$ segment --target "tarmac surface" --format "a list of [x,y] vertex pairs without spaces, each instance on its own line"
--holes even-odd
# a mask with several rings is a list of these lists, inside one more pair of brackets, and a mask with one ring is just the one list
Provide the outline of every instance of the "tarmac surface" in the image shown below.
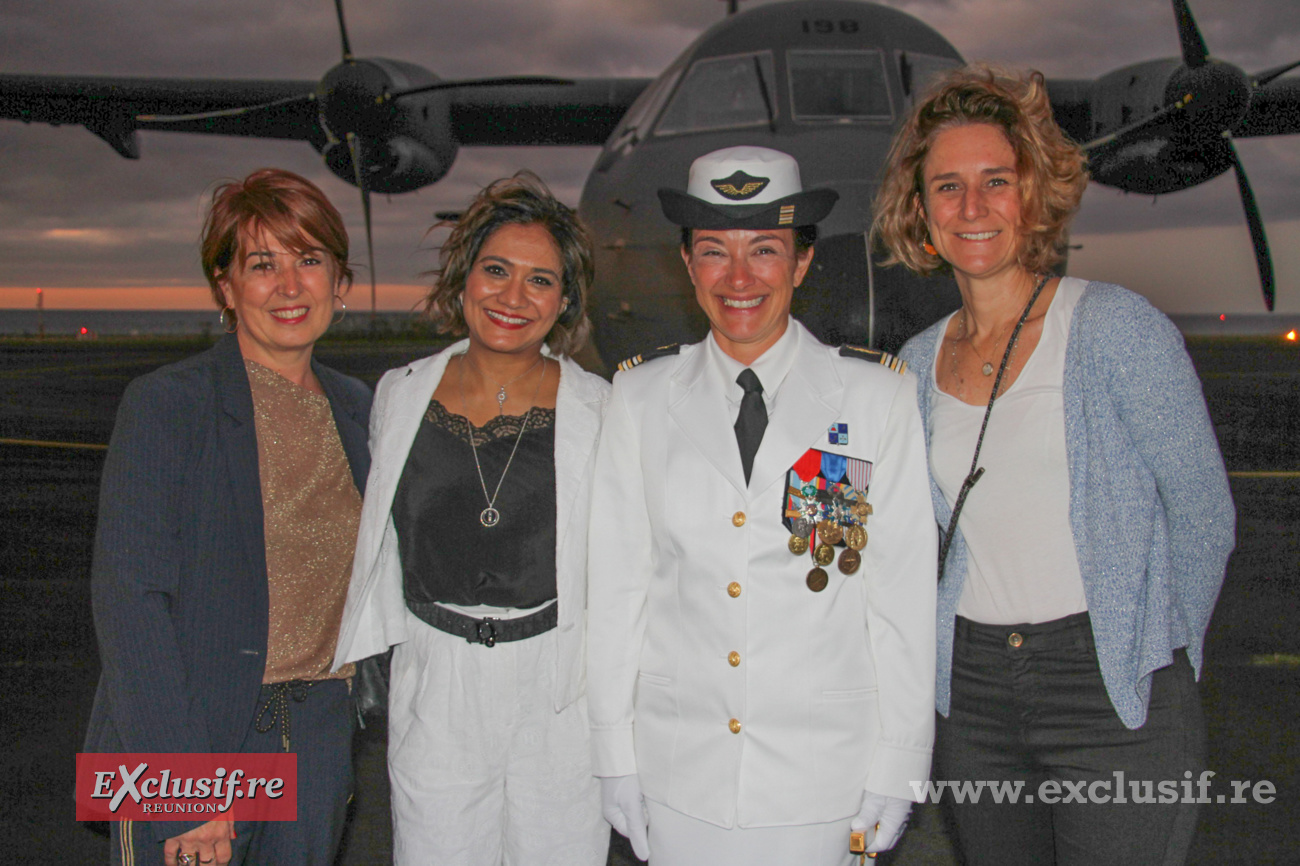
[[[129,379],[206,347],[199,341],[138,340],[94,343],[0,341],[0,576],[0,741],[9,745],[0,754],[0,862],[36,864],[105,863],[109,849],[102,829],[75,823],[72,796],[74,758],[84,733],[99,667],[89,605],[89,571],[102,449],[65,446],[107,443],[117,402]],[[1300,403],[1300,347],[1275,340],[1251,338],[1194,338],[1188,343],[1203,382],[1226,461],[1238,510],[1238,543],[1209,632],[1201,691],[1210,730],[1210,766],[1217,774],[1211,794],[1230,793],[1229,780],[1271,781],[1277,790],[1273,803],[1213,803],[1203,807],[1191,862],[1221,864],[1300,863],[1300,744],[1295,723],[1300,716]],[[339,866],[390,863],[384,730],[371,728],[356,736],[357,794]],[[897,865],[958,863],[938,806],[917,808],[911,827],[897,849],[877,862]],[[348,343],[321,346],[323,361],[373,384],[384,370],[429,353],[429,345]],[[609,863],[636,863],[619,836]]]

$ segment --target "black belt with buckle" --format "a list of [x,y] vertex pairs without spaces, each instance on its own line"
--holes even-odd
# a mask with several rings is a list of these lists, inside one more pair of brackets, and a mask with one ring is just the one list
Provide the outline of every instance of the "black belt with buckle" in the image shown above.
[[534,613],[521,617],[505,619],[492,617],[478,618],[464,615],[432,602],[413,602],[408,600],[406,604],[409,610],[421,620],[432,627],[449,634],[463,638],[470,643],[476,643],[491,647],[497,643],[521,640],[544,633],[556,627],[558,620],[557,603],[553,603]]

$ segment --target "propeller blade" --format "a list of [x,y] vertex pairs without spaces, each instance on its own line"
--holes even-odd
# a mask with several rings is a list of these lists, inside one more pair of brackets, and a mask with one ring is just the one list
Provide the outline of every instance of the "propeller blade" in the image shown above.
[[353,165],[355,181],[361,193],[365,231],[368,264],[370,275],[371,302],[370,323],[370,332],[374,336],[376,321],[376,276],[373,244],[371,203],[369,190],[365,183],[362,167],[363,145],[356,133],[348,132],[346,138],[350,156]]
[[1261,72],[1252,77],[1252,84],[1257,88],[1263,87],[1270,83],[1275,79],[1300,66],[1300,59],[1291,63]]
[[542,76],[516,76],[452,81],[441,81],[433,84],[385,94],[384,99],[391,100],[422,93],[451,89],[492,87],[499,86],[573,86],[576,82],[570,79]]
[[1205,65],[1209,54],[1207,46],[1194,19],[1187,0],[1172,0],[1178,27],[1178,32],[1184,66],[1194,69]]
[[155,114],[137,115],[135,119],[140,122],[162,123],[195,121],[242,116],[254,112],[305,102],[315,101],[316,96],[313,92],[258,104],[190,114],[172,115],[161,115]]
[[344,62],[350,61],[353,57],[344,17],[343,5],[342,0],[335,0],[335,4],[340,33],[342,49],[342,58]]
[[1271,313],[1274,309],[1275,297],[1275,289],[1273,269],[1269,247],[1262,219],[1259,213],[1254,195],[1238,153],[1230,138],[1225,138],[1231,157],[1254,250],[1261,286],[1266,307]]

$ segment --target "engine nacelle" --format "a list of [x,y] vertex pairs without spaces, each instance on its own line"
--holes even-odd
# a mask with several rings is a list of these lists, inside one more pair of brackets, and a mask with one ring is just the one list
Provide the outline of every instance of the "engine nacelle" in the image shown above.
[[1160,113],[1166,106],[1181,103],[1181,108],[1093,152],[1089,166],[1094,181],[1130,192],[1153,195],[1165,194],[1196,186],[1231,169],[1232,151],[1220,134],[1240,121],[1249,103],[1248,81],[1238,68],[1212,60],[1197,69],[1189,69],[1174,57],[1125,66],[1100,78],[1093,90],[1091,138],[1097,138],[1115,133]]
[[459,148],[451,133],[449,95],[444,90],[392,97],[406,90],[438,83],[438,76],[414,64],[379,58],[346,61],[329,71],[318,86],[321,122],[333,138],[321,151],[329,170],[346,182],[357,184],[348,134],[360,154],[362,180],[370,191],[388,194],[411,191],[438,181],[451,169]]
[[[369,191],[386,194],[407,192],[432,184],[445,176],[454,162],[458,150],[457,145],[448,138],[444,146],[434,148],[409,136],[399,135],[379,142],[362,140],[363,161],[362,165],[364,181]],[[327,146],[323,154],[327,166],[332,173],[351,184],[357,184],[350,152],[346,144],[341,143]]]

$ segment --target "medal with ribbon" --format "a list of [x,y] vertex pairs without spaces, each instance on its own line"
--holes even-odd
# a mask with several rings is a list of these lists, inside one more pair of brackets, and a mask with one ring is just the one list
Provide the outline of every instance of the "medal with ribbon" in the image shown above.
[[798,557],[811,550],[814,566],[805,579],[810,591],[822,592],[830,581],[824,567],[836,561],[835,546],[842,546],[837,565],[842,574],[855,574],[861,566],[861,551],[869,541],[865,525],[873,509],[866,497],[873,465],[868,461],[810,448],[789,470],[783,500],[783,523],[791,533],[787,548]]

